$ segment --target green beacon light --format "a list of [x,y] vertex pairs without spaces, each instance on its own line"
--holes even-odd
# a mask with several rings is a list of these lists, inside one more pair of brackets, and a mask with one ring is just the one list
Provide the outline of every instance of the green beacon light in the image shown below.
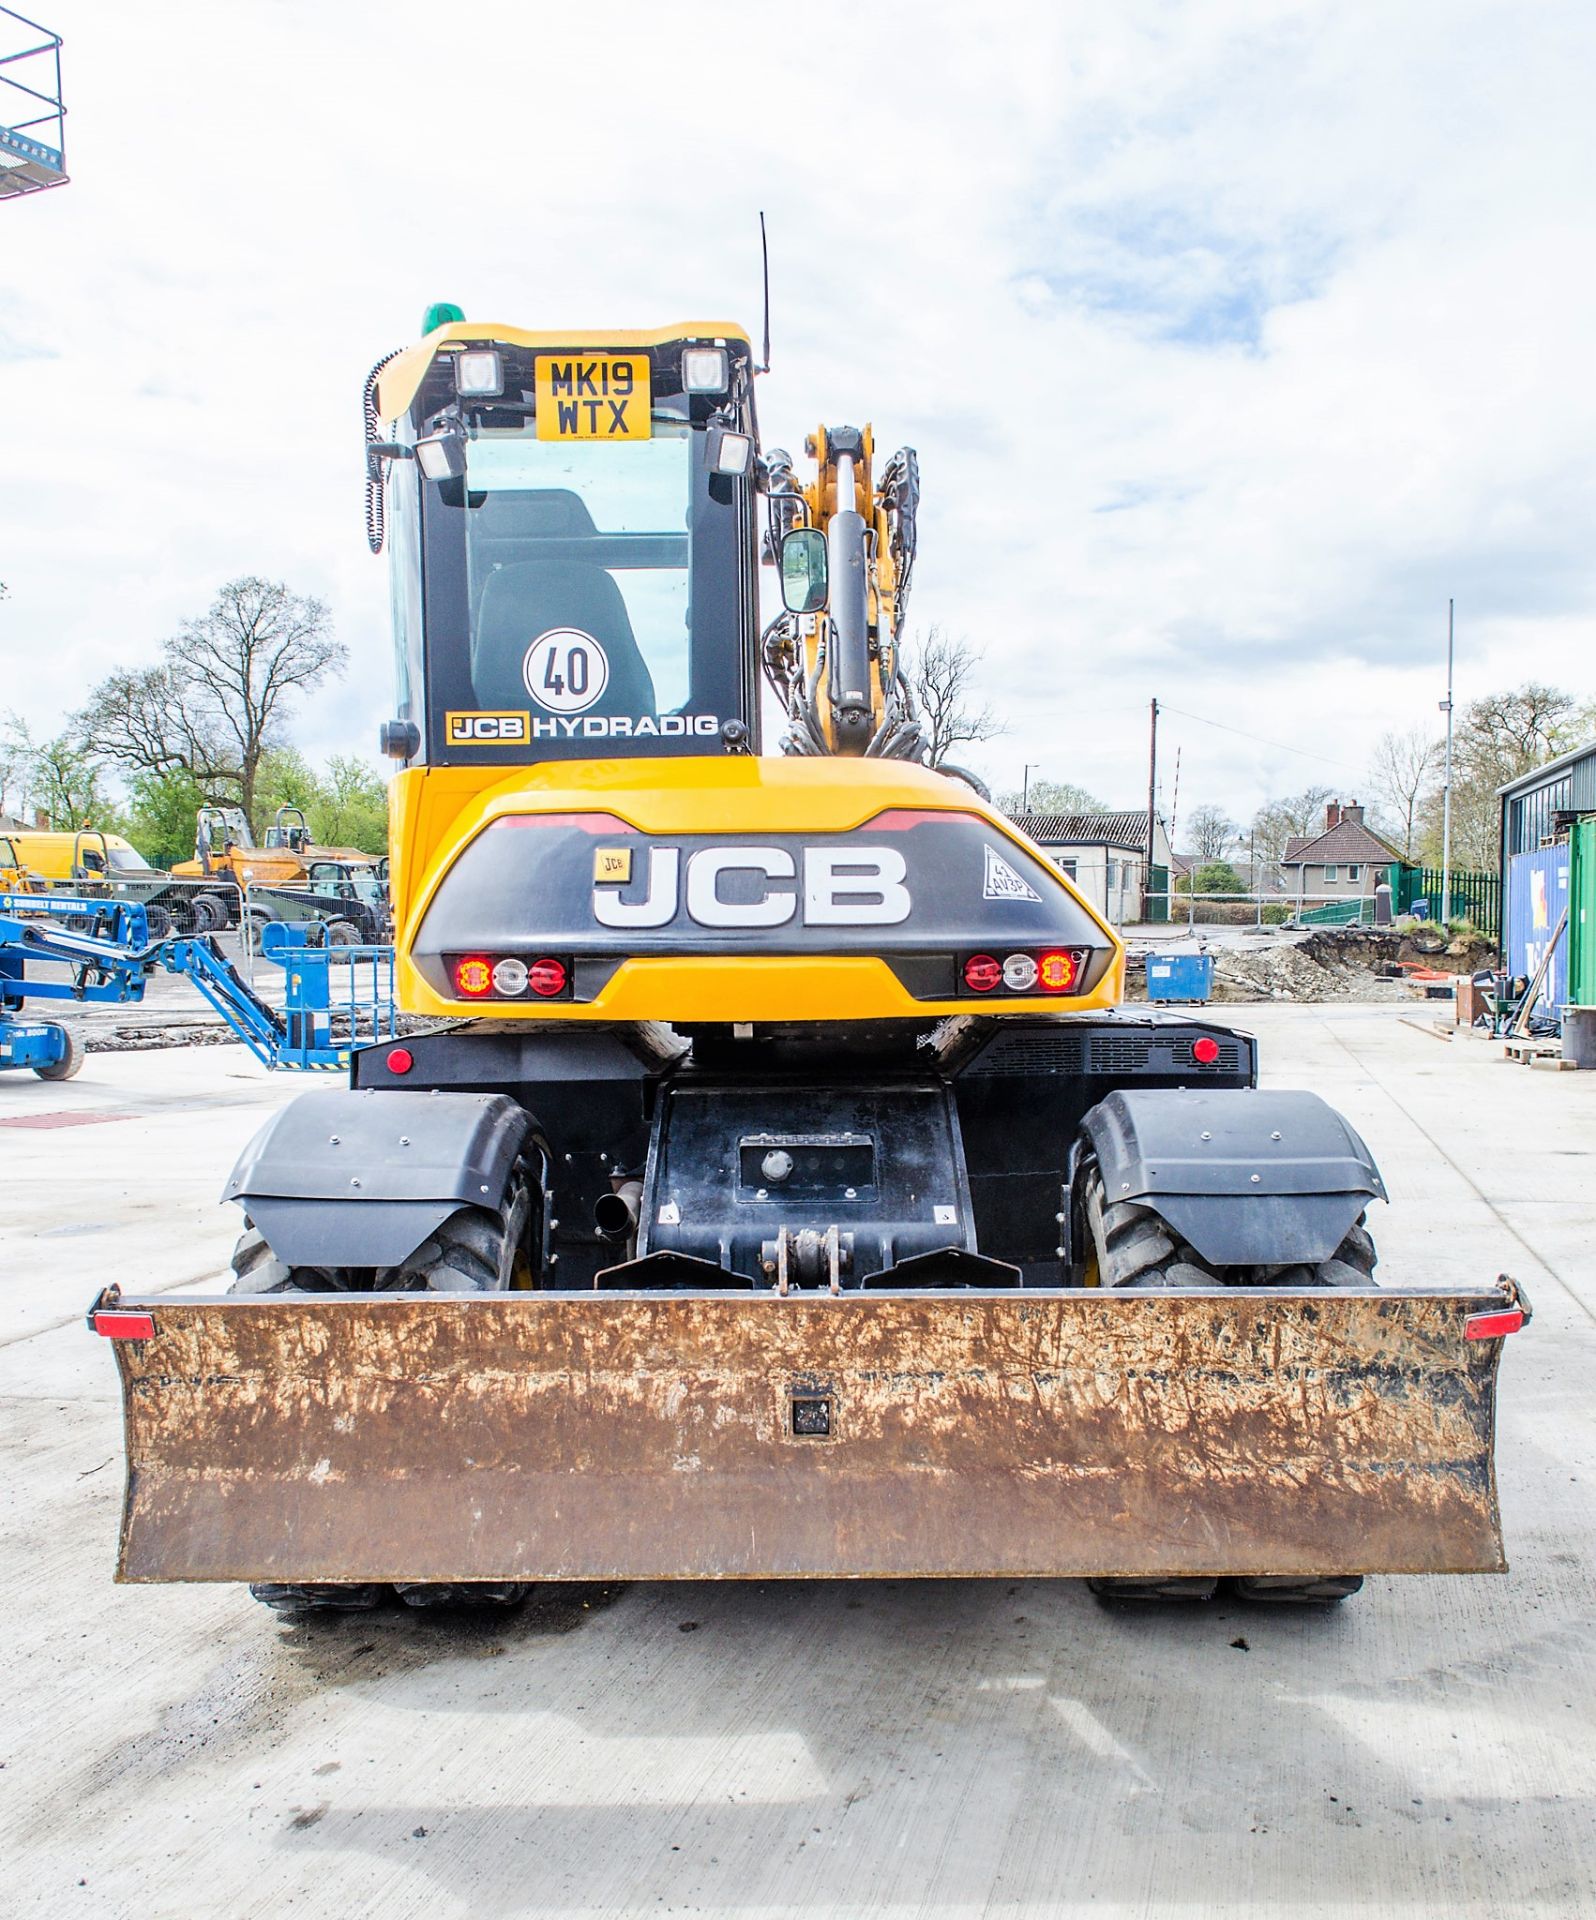
[[465,315],[462,308],[452,302],[441,301],[431,303],[425,311],[422,324],[422,335],[427,335],[443,326],[464,321]]

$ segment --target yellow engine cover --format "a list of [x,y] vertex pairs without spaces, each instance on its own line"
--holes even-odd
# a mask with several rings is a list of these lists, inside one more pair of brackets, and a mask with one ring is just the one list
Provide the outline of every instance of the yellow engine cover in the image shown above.
[[[395,778],[391,820],[399,1001],[407,1012],[530,1021],[801,1022],[873,1021],[983,1012],[1055,1012],[1112,1006],[1123,993],[1124,950],[1116,935],[1059,870],[967,786],[908,762],[731,756],[562,762],[517,769],[417,768]],[[541,959],[560,963],[535,973],[545,988],[564,970],[564,987],[549,992],[491,982],[503,958],[527,967]],[[978,993],[966,985],[965,966],[978,955],[975,976],[994,983]]]

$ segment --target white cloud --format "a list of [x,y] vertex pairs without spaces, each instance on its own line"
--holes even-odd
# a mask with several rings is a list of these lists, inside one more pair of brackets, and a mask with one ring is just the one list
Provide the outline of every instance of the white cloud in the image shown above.
[[[1590,366],[1593,15],[1580,5],[1413,4],[1377,9],[1214,0],[1199,8],[816,6],[801,19],[743,6],[613,7],[601,27],[502,0],[451,13],[414,4],[126,8],[101,0],[52,0],[69,86],[71,187],[0,208],[0,430],[5,448],[0,627],[10,703],[48,729],[111,667],[142,656],[231,573],[275,573],[330,600],[356,668],[301,724],[313,753],[367,747],[387,707],[386,584],[361,537],[358,387],[369,363],[412,335],[429,299],[536,326],[757,315],[757,208],[771,212],[777,363],[760,401],[766,435],[794,447],[816,421],[873,419],[883,442],[919,445],[927,490],[914,612],[985,643],[985,689],[1013,723],[983,764],[1006,779],[1028,760],[1130,805],[1143,787],[1148,696],[1346,764],[1350,792],[1373,733],[1434,714],[1449,592],[1460,600],[1460,697],[1534,673],[1591,692],[1593,399]],[[1170,716],[1166,741],[1183,745],[1182,796],[1249,812],[1266,791],[1337,777],[1333,767]]]

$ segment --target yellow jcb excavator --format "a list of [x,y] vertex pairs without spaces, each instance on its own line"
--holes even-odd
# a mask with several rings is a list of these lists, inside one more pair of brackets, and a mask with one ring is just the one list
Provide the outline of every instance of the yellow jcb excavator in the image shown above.
[[[391,533],[398,654],[391,845],[400,1004],[448,1024],[354,1054],[349,1088],[304,1093],[273,1116],[226,1182],[246,1221],[225,1296],[98,1296],[90,1322],[113,1341],[125,1393],[128,1468],[121,1578],[244,1581],[276,1608],[512,1601],[539,1579],[1078,1574],[1118,1598],[1210,1593],[1226,1578],[1255,1600],[1336,1601],[1368,1574],[1501,1568],[1491,1437],[1499,1342],[1529,1311],[1515,1283],[1377,1285],[1365,1211],[1385,1190],[1357,1132],[1311,1092],[1259,1090],[1254,1040],[1211,1020],[1122,1007],[1123,946],[1070,881],[967,781],[930,770],[898,652],[920,489],[912,453],[876,466],[869,430],[818,431],[811,478],[759,442],[749,341],[720,321],[647,332],[543,333],[450,318],[374,370],[365,395],[371,544]],[[761,752],[761,674],[786,710],[783,753]],[[761,548],[777,566],[783,610],[760,624]]]

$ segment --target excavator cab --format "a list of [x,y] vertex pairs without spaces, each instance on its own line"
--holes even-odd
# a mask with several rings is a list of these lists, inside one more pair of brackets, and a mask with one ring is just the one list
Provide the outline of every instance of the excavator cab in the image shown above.
[[759,726],[752,365],[748,341],[728,327],[580,341],[452,324],[381,373],[379,408],[397,424],[394,440],[372,445],[373,471],[387,480],[386,516],[393,552],[400,699],[384,744],[407,765],[488,767],[538,760],[701,754],[756,744]]

